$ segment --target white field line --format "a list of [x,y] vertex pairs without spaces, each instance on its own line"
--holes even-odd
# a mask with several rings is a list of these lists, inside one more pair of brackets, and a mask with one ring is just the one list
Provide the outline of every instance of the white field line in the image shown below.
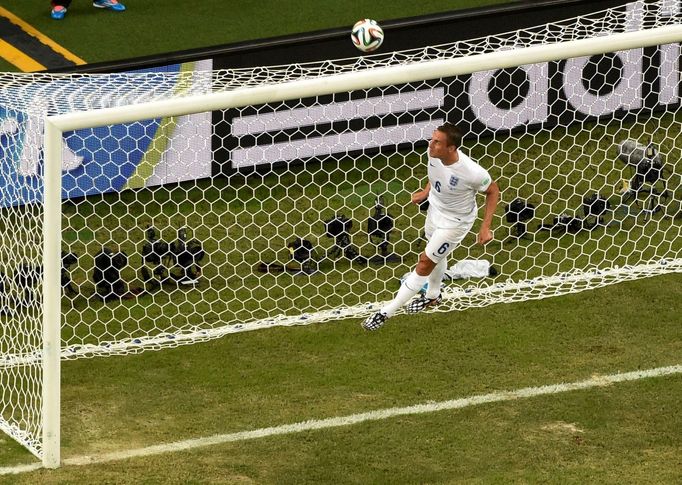
[[[339,417],[317,420],[311,420],[297,423],[187,440],[116,452],[67,458],[62,461],[63,466],[78,466],[95,464],[174,452],[227,443],[336,427],[347,426],[364,422],[382,420],[405,415],[412,415],[457,409],[489,403],[507,401],[606,386],[617,383],[682,373],[682,364],[673,366],[608,375],[596,375],[586,380],[576,382],[524,388],[513,391],[500,391],[487,394],[438,402],[432,402],[410,406],[384,409]],[[17,466],[0,468],[0,475],[15,474],[41,469],[41,464],[27,464]]]

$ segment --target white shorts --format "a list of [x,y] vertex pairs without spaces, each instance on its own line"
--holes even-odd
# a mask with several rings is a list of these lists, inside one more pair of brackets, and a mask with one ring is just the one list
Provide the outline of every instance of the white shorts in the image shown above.
[[428,242],[425,249],[425,253],[428,258],[437,264],[458,246],[471,229],[474,222],[463,222],[458,226],[451,228],[438,228],[427,218],[425,229],[426,238]]

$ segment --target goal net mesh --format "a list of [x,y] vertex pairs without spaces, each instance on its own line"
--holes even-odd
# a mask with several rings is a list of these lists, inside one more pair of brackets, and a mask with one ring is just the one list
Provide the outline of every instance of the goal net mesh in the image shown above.
[[[73,358],[137,352],[199,341],[246,330],[366,316],[390,299],[422,250],[425,212],[409,200],[426,182],[426,141],[443,121],[457,122],[467,132],[462,150],[490,171],[503,193],[494,222],[495,240],[484,248],[476,245],[474,232],[452,253],[440,312],[553,296],[682,269],[680,222],[682,155],[680,99],[680,44],[671,44],[346,92],[66,132],[63,137],[62,222],[62,358]],[[681,24],[679,1],[641,2],[535,28],[422,49],[317,63],[207,72],[200,66],[168,72],[143,72],[101,75],[0,74],[1,231],[0,294],[1,428],[40,455],[41,408],[43,189],[43,121],[46,116],[179,98],[329,76],[490,53],[592,38]],[[454,263],[483,260],[487,274],[474,276]]]

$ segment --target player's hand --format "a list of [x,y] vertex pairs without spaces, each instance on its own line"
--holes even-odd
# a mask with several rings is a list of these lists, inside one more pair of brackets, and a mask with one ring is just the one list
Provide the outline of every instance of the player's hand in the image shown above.
[[477,242],[482,245],[484,245],[493,239],[493,235],[492,231],[488,228],[484,227],[482,227],[478,235]]
[[423,190],[419,191],[412,194],[411,199],[412,203],[419,205],[420,204],[425,200],[428,198],[428,192],[427,192]]

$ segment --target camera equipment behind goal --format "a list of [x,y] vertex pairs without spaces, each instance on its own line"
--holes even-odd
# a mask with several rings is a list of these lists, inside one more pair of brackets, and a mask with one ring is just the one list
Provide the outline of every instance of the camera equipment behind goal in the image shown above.
[[661,210],[661,203],[666,201],[669,197],[666,181],[668,173],[663,163],[661,155],[654,143],[650,141],[648,145],[643,145],[635,140],[627,139],[619,145],[618,159],[625,164],[626,168],[630,168],[632,174],[622,193],[621,204],[633,204],[639,208],[646,218]]

